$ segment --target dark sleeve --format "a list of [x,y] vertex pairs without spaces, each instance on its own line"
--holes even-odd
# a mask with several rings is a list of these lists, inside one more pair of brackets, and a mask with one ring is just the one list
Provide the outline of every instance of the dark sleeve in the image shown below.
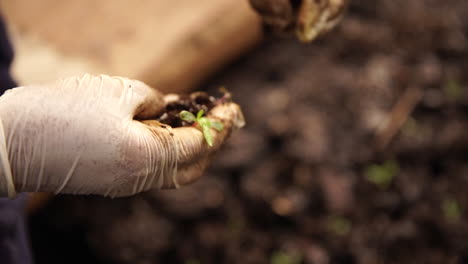
[[0,263],[5,264],[31,264],[32,262],[31,253],[27,229],[25,212],[26,194],[19,194],[13,201],[8,198],[0,198]]
[[3,94],[7,90],[17,86],[10,74],[10,66],[12,62],[13,58],[13,49],[9,41],[4,21],[0,18],[0,95]]

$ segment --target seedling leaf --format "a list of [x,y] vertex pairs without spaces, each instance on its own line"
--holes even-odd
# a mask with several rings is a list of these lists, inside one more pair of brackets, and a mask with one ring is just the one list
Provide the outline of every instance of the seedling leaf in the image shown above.
[[203,126],[203,133],[206,141],[209,146],[212,147],[213,145],[213,138],[210,128],[206,126]]
[[197,259],[192,259],[194,258],[190,259],[189,259],[184,262],[186,264],[200,264],[200,261]]
[[204,112],[204,110],[203,109],[199,110],[199,112],[197,114],[197,119],[199,119],[203,116]]
[[444,89],[447,96],[451,101],[456,101],[460,99],[463,95],[464,89],[463,85],[457,80],[455,79],[449,79],[445,85]]
[[187,121],[191,122],[195,122],[198,126],[198,127],[203,133],[205,139],[207,143],[210,147],[213,146],[213,135],[211,129],[212,127],[218,131],[222,131],[224,128],[222,123],[217,121],[210,121],[208,118],[204,117],[203,118],[204,110],[201,110],[198,112],[196,118],[191,112],[187,111],[183,110],[185,111],[181,111],[179,115],[181,119]]
[[190,112],[185,110],[181,111],[179,115],[182,120],[190,122],[196,122],[197,120],[195,116]]
[[447,199],[444,199],[442,206],[443,211],[446,219],[449,221],[455,222],[459,220],[461,216],[461,209],[459,204],[457,200],[455,199],[445,198]]
[[213,128],[220,132],[221,131],[225,128],[224,127],[222,123],[217,121],[212,121],[211,124]]
[[373,164],[367,167],[365,173],[368,180],[376,185],[382,189],[388,188],[392,182],[394,178],[399,171],[399,165],[394,161],[390,160],[381,165]]
[[301,263],[301,256],[296,254],[289,254],[283,251],[277,251],[272,254],[270,261],[271,264],[297,264]]
[[334,233],[341,236],[346,235],[350,232],[352,225],[350,220],[344,217],[338,216],[334,216],[336,217],[331,218],[329,223],[328,224],[328,228]]
[[202,127],[206,127],[211,128],[211,124],[210,120],[204,117],[197,119],[198,124]]

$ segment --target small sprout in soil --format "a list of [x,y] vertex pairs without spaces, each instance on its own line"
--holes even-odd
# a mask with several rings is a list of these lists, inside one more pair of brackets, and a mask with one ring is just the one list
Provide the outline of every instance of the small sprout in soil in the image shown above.
[[282,251],[276,251],[272,254],[270,262],[272,264],[298,264],[302,262],[301,257],[297,254],[288,254]]
[[422,129],[420,126],[420,125],[417,120],[411,117],[409,117],[407,121],[404,124],[401,130],[402,130],[402,133],[407,136],[419,136]]
[[188,260],[184,261],[184,264],[200,264],[200,261],[198,259],[192,258],[190,259],[186,259]]
[[457,101],[462,97],[464,88],[460,82],[454,79],[449,79],[446,83],[444,89],[445,93],[449,100],[453,102]]
[[385,189],[389,187],[393,180],[393,179],[399,171],[399,165],[394,161],[390,160],[381,165],[373,164],[367,167],[365,173],[367,179],[382,189]]
[[218,131],[222,131],[224,128],[222,123],[217,121],[212,121],[205,117],[203,117],[204,111],[205,110],[199,110],[196,116],[190,112],[185,110],[184,110],[180,112],[180,117],[182,120],[196,124],[198,128],[202,131],[205,139],[207,143],[210,147],[213,145],[213,136],[211,131],[211,127]]
[[461,216],[461,209],[459,204],[457,200],[456,199],[446,198],[443,202],[442,206],[443,212],[445,217],[448,221],[455,222],[459,220]]
[[183,120],[180,115],[181,111],[185,110],[193,114],[194,116],[202,110],[206,113],[208,113],[215,107],[222,104],[231,102],[231,94],[225,89],[221,89],[222,97],[217,97],[211,96],[204,92],[196,92],[189,95],[179,95],[177,100],[169,102],[166,106],[163,112],[155,116],[150,118],[155,120],[165,125],[169,125],[173,128],[175,128],[193,125],[194,121],[191,122]]
[[344,217],[338,216],[333,216],[329,221],[328,225],[328,229],[332,232],[337,235],[343,236],[348,234],[350,232],[352,225],[350,220]]

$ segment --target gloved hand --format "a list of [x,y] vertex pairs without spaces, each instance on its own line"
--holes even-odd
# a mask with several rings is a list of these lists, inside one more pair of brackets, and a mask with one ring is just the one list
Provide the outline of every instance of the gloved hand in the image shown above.
[[0,196],[14,196],[16,192],[30,192],[34,191],[79,194],[96,194],[115,197],[130,195],[153,188],[171,188],[189,183],[200,177],[207,165],[210,154],[220,146],[232,130],[243,125],[244,121],[239,106],[233,103],[220,104],[210,111],[208,117],[222,122],[225,128],[220,132],[213,130],[214,140],[213,148],[207,145],[201,132],[193,127],[172,128],[151,120],[143,121],[162,112],[165,106],[165,101],[175,96],[165,96],[141,82],[118,77],[84,75],[79,78],[68,78],[51,83],[17,88],[7,91],[0,99]]

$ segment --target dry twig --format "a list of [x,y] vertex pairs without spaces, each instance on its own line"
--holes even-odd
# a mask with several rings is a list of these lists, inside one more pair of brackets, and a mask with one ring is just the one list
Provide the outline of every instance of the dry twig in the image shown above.
[[421,99],[423,94],[423,90],[419,87],[415,86],[409,86],[405,91],[400,97],[397,102],[394,106],[390,114],[386,120],[383,126],[377,131],[375,139],[376,144],[377,148],[381,151],[385,149],[391,141],[400,130],[403,125],[408,119],[414,109]]

